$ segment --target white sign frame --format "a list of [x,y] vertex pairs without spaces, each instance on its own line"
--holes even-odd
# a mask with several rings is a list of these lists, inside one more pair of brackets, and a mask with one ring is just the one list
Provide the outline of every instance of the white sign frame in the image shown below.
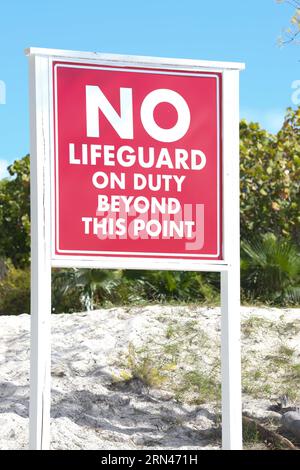
[[30,374],[30,449],[48,449],[50,444],[50,432],[51,324],[51,267],[75,267],[113,269],[145,269],[145,259],[129,258],[101,257],[97,259],[56,259],[51,252],[51,171],[53,146],[52,61],[67,60],[74,62],[90,62],[101,65],[148,67],[168,70],[209,72],[222,74],[222,179],[223,260],[147,259],[147,269],[160,270],[169,270],[221,272],[221,362],[222,384],[222,449],[242,449],[241,371],[240,356],[240,246],[239,175],[239,72],[245,68],[244,64],[237,63],[122,55],[58,50],[37,48],[30,48],[25,51],[29,59],[31,161],[31,351]]

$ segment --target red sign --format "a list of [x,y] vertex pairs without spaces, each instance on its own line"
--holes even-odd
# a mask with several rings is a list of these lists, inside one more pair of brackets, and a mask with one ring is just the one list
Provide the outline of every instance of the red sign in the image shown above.
[[96,258],[100,256],[216,260],[222,260],[221,88],[222,74],[212,73],[125,67],[114,67],[68,62],[55,62],[53,66],[54,75],[53,90],[55,155],[54,168],[55,193],[53,197],[55,217],[55,257]]

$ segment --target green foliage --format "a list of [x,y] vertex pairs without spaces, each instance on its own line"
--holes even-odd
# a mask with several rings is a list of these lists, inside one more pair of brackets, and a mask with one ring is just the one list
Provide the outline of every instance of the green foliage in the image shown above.
[[[161,388],[169,392],[173,393],[177,401],[186,403],[201,404],[207,402],[219,402],[221,397],[220,372],[220,359],[215,360],[203,370],[203,365],[202,356],[208,354],[207,351],[213,349],[208,337],[203,341],[198,339],[198,332],[200,333],[197,322],[186,322],[186,328],[183,332],[181,323],[178,333],[178,342],[172,342],[176,349],[171,352],[169,348],[170,342],[163,343],[157,342],[154,339],[148,342],[141,348],[137,348],[130,342],[127,354],[121,364],[122,369],[119,375],[119,380],[130,381],[133,379],[138,379],[146,385],[150,387]],[[166,330],[166,338],[171,325],[169,323]]]
[[[134,379],[138,379],[142,382],[147,386],[151,387],[158,388],[165,382],[167,377],[164,372],[169,369],[167,364],[158,363],[157,358],[152,357],[149,353],[144,355],[143,351],[137,350],[131,342],[128,348],[127,363],[127,367],[130,372],[128,375],[128,380]],[[126,377],[126,371],[122,371],[123,377]]]
[[194,398],[193,403],[200,405],[209,402],[219,402],[221,398],[221,385],[219,381],[216,376],[210,373],[204,371],[200,371],[192,370],[193,371],[186,372],[183,376],[177,392],[177,399],[181,401],[184,399],[186,393],[194,393],[197,398]]
[[29,154],[20,160],[17,160],[7,168],[12,178],[2,180],[0,186],[0,257],[9,258],[16,267],[25,267],[29,264],[30,248],[30,221],[29,217],[30,211],[30,173]]
[[242,281],[242,286],[247,296],[257,298],[264,301],[283,304],[293,302],[300,303],[300,296],[298,297],[300,282],[300,256],[298,251],[294,245],[288,240],[277,239],[274,235],[269,233],[260,238],[257,238],[250,242],[242,242],[242,261],[241,265]]
[[243,419],[243,444],[246,445],[252,444],[250,445],[257,444],[263,442],[257,428],[257,426],[254,420],[247,420]]
[[[299,274],[299,249],[291,245],[300,246],[300,108],[294,110],[288,108],[284,124],[276,136],[260,128],[259,124],[242,121],[240,125],[241,183],[241,238],[248,241],[242,243],[242,286],[245,299],[258,300],[280,304],[299,304],[300,295]],[[72,270],[62,269],[53,271],[53,312],[70,312],[96,308],[101,306],[137,303],[162,302],[194,302],[217,303],[219,299],[219,275],[214,273],[177,272],[165,271],[111,271],[78,269]],[[29,276],[27,270],[30,260],[30,226],[29,155],[14,162],[8,169],[11,177],[0,181],[0,257],[11,260],[16,269],[24,268],[23,277]],[[20,294],[12,310],[19,313],[28,309],[23,290],[20,284]],[[1,294],[9,299],[13,291],[3,289]],[[270,232],[276,237],[273,241]]]
[[201,301],[212,302],[218,301],[218,294],[215,286],[218,282],[215,276],[205,277],[200,273],[195,272],[167,271],[129,271],[124,271],[124,276],[128,279],[133,282],[141,299],[146,299],[151,302],[168,302],[172,301],[181,302]]
[[291,18],[290,23],[290,27],[288,28],[284,31],[284,35],[279,38],[279,44],[282,45],[287,44],[293,42],[295,42],[300,33],[300,0],[276,0],[278,4],[279,3],[286,3],[295,8],[294,14]]
[[82,311],[82,307],[83,308],[80,296],[81,296],[81,290],[73,283],[72,278],[72,271],[65,269],[54,269],[52,272],[52,313],[70,313]]
[[241,328],[243,334],[245,338],[251,338],[256,335],[259,329],[265,328],[265,329],[273,327],[273,323],[271,321],[259,316],[252,316],[246,320],[242,323]]
[[241,141],[240,145],[241,163],[241,236],[242,242],[241,249],[242,289],[247,299],[280,304],[300,304],[299,263],[300,217],[300,107],[296,110],[288,109],[282,129],[276,135],[272,135],[260,128],[258,124],[241,121],[240,130]]
[[53,283],[52,306],[55,313],[66,312],[71,312],[77,310],[92,310],[104,304],[110,300],[114,303],[116,302],[115,294],[119,285],[118,281],[121,272],[109,270],[89,269],[74,269],[63,269],[54,271],[52,279]]
[[5,277],[0,282],[0,315],[12,315],[24,313],[29,313],[30,309],[30,274],[29,269],[19,269],[10,264]]
[[198,301],[211,303],[218,301],[217,280],[212,276],[207,280],[198,273],[171,272],[165,271],[121,271],[88,269],[60,269],[54,271],[52,276],[53,290],[52,298],[53,312],[70,312],[81,310],[91,310],[102,306],[135,304],[140,304],[152,302],[185,302]]
[[296,110],[288,109],[283,127],[276,136],[270,134],[261,128],[258,124],[241,121],[240,130],[241,141],[240,145],[241,165],[241,231],[242,239],[250,239],[254,231],[263,234],[267,232],[293,239],[296,243],[300,243],[300,132],[300,107]]

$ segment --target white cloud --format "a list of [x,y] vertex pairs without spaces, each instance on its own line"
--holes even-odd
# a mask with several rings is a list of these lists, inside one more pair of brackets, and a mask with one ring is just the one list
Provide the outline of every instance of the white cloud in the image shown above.
[[258,122],[261,126],[263,128],[272,133],[277,133],[280,129],[284,121],[285,110],[279,109],[272,109],[267,110],[253,109],[242,109],[240,114],[242,119],[243,117],[248,121]]
[[9,164],[9,162],[8,161],[4,159],[0,159],[0,179],[2,179],[9,176],[8,171],[7,173],[7,168]]

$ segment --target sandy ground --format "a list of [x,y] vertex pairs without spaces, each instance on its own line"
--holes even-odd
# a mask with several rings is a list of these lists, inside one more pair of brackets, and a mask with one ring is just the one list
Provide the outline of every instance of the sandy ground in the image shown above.
[[[216,369],[216,381],[219,372],[220,312],[218,308],[153,306],[149,307],[119,308],[67,315],[52,315],[52,372],[51,445],[53,449],[159,449],[220,449],[220,437],[218,416],[220,404],[214,399],[200,404],[194,399],[197,391],[184,390],[182,401],[178,400],[175,384],[179,383],[188,371],[202,370],[206,373]],[[270,357],[276,359],[276,350],[282,346],[291,349],[292,364],[295,368],[300,356],[299,328],[300,320],[300,309],[279,310],[254,307],[242,307],[241,312],[243,322],[242,351],[246,369],[250,375],[245,377],[244,410],[248,415],[279,420],[280,414],[268,410],[269,405],[275,402],[281,392],[286,393],[286,382],[280,367],[270,368]],[[2,339],[0,346],[0,449],[24,449],[28,447],[29,361],[29,339],[30,317],[24,314],[17,317],[9,316],[0,316],[0,324]],[[158,359],[158,367],[165,367],[167,381],[152,387],[138,378],[139,365],[146,364],[139,357]],[[267,391],[260,387],[266,380],[264,374],[265,369],[274,385]],[[257,389],[251,389],[253,379],[251,374],[260,367],[262,373],[257,379]],[[173,345],[172,360],[168,359],[169,345]]]

